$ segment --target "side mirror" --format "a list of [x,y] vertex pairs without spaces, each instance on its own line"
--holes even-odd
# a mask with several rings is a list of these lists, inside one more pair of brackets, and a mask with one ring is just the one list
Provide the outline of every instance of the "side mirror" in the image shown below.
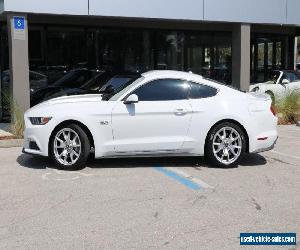
[[124,104],[131,104],[138,103],[139,102],[138,97],[136,94],[130,94],[132,95],[128,96],[124,102]]
[[285,79],[283,79],[282,82],[283,85],[291,83],[288,81],[290,80]]

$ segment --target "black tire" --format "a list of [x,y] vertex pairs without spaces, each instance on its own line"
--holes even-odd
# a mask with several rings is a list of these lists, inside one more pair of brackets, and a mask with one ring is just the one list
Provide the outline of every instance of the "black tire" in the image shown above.
[[[206,142],[205,149],[205,156],[212,166],[220,167],[225,168],[235,167],[238,165],[245,155],[247,146],[247,141],[246,136],[243,130],[237,125],[233,123],[229,122],[225,122],[216,125],[209,131]],[[241,150],[240,154],[237,159],[233,162],[229,164],[225,164],[219,161],[215,155],[214,153],[213,144],[213,140],[217,132],[223,128],[225,127],[232,128],[240,135],[241,139]]]
[[[56,165],[58,169],[70,171],[73,170],[78,170],[83,169],[86,165],[86,163],[90,153],[90,142],[87,135],[81,127],[75,124],[70,124],[62,126],[61,126],[54,131],[53,135],[50,140],[50,146],[49,153],[51,158],[54,162]],[[81,143],[81,152],[80,152],[78,160],[74,164],[70,165],[65,165],[60,162],[56,157],[54,151],[54,142],[55,136],[63,129],[70,129],[76,132],[77,133]]]
[[267,94],[271,97],[272,103],[273,106],[275,103],[275,97],[274,93],[270,91],[266,91],[265,94]]

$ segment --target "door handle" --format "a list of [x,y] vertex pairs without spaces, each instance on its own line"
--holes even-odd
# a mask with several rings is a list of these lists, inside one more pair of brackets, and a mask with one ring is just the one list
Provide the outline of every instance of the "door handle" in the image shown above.
[[181,115],[181,116],[186,114],[189,112],[185,109],[183,108],[179,108],[174,110],[176,111],[174,113],[179,116]]

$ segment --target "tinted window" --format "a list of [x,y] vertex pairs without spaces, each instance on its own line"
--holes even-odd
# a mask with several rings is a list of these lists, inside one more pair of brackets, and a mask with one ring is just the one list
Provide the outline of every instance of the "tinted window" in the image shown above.
[[191,83],[190,97],[191,99],[195,99],[206,98],[214,96],[217,94],[217,89],[216,89],[212,87],[207,86],[195,83]]
[[138,95],[140,101],[161,101],[176,100],[180,100],[187,99],[189,87],[187,83],[185,81],[173,79],[163,79],[159,80],[156,80],[146,84],[142,86],[136,90],[132,93]]

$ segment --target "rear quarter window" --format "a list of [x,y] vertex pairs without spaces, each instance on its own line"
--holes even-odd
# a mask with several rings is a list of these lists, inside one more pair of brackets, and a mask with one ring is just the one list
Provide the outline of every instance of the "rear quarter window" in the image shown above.
[[196,83],[192,82],[191,83],[191,87],[189,97],[191,99],[198,99],[207,98],[215,96],[218,92],[219,91],[215,88],[209,86]]

